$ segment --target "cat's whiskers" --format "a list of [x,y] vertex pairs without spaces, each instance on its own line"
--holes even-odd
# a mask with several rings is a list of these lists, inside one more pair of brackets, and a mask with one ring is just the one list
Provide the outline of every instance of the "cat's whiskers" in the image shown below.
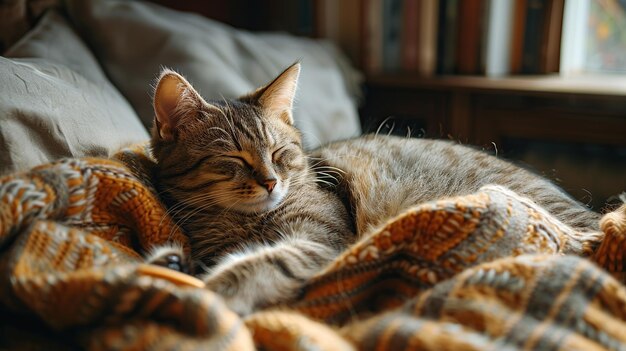
[[[207,193],[201,194],[193,198],[182,201],[173,208],[179,205],[183,205],[177,209],[176,213],[172,213],[174,218],[179,213],[186,210],[191,207],[195,209],[191,212],[180,218],[185,219],[195,214],[199,211],[209,208],[215,205],[221,201],[230,197],[229,191],[219,192]],[[202,204],[202,206],[196,207],[197,204]]]
[[316,133],[307,131],[308,130],[299,130],[302,136],[303,136],[307,139],[311,140],[311,139],[315,140],[317,144],[315,145],[322,145],[325,143],[321,141]]
[[[195,253],[198,260],[202,261],[204,257],[209,255],[214,254],[214,249],[215,245],[224,245],[224,240],[227,240],[227,238],[223,236],[200,235],[202,236],[195,236],[191,239],[195,240],[194,247],[198,248],[198,247],[202,248],[198,253],[197,248]],[[229,211],[235,205],[241,201],[237,199],[232,205],[227,208],[223,208],[223,210],[215,216],[222,216],[224,212]],[[241,238],[231,238],[236,240]],[[209,268],[205,266],[204,269]]]
[[332,179],[335,183],[339,184],[343,179],[342,175],[340,174],[329,172],[331,173],[327,172],[318,171],[317,174],[323,178],[328,178]]
[[[185,209],[190,206],[186,203],[184,202],[180,202],[172,206],[166,210],[166,211],[163,215],[158,225],[159,226],[161,226],[164,220],[169,217],[174,217],[180,212],[185,210]],[[198,198],[192,198],[191,201],[194,201]],[[200,202],[204,199],[199,199]]]
[[214,130],[216,130],[226,135],[226,136],[230,136],[230,135],[227,131],[220,127],[216,126],[208,128],[207,127],[207,131]]
[[[189,206],[186,202],[179,202],[172,206],[169,207],[163,215],[161,220],[159,223],[159,227],[163,222],[168,216],[173,216],[175,215],[174,211],[176,211],[176,214],[183,210]],[[171,187],[165,187],[160,191],[158,193],[159,196],[165,193],[172,193],[172,190],[175,190],[176,187],[169,186]],[[199,194],[188,199],[188,201],[194,201],[197,199],[201,201],[205,200],[204,196],[207,194]],[[179,212],[175,210],[180,209]]]
[[159,197],[160,199],[161,195],[162,195],[168,192],[170,192],[170,189],[171,191],[173,187],[171,186],[164,186],[164,185],[162,182],[159,186],[160,191],[157,192],[157,194]]
[[333,186],[340,183],[344,176],[346,172],[340,168],[326,165],[321,165],[322,162],[326,161],[320,158],[319,159],[321,160],[311,166],[311,171],[317,175],[321,175],[328,178],[330,178],[337,184],[333,184],[316,176],[315,178],[315,182],[328,185]]
[[228,124],[231,130],[232,135],[236,135],[234,129],[232,117],[227,114],[222,110],[220,109],[221,114],[224,118]]
[[[335,186],[336,184],[331,183],[328,181],[315,177],[309,178],[303,175],[296,177],[292,178],[292,183],[295,189],[295,187],[297,187],[305,185],[311,182],[312,181],[318,183],[324,184],[331,187]],[[332,176],[326,175],[330,178],[334,178]]]
[[[186,203],[182,206],[178,208],[176,212],[171,214],[172,218],[174,218],[176,225],[182,226],[186,220],[197,213],[215,205],[215,200],[209,201],[202,199],[198,199],[192,203]],[[184,211],[190,211],[181,217],[177,215]],[[201,206],[197,207],[195,206],[201,203]]]
[[[203,197],[196,198],[192,200],[186,200],[184,201],[185,205],[185,210],[188,208],[198,208],[197,205],[199,204],[203,205],[200,207],[204,207],[207,208],[217,204],[219,201],[223,199],[223,197],[218,196],[214,194],[208,194],[207,196]],[[183,210],[179,209],[176,213],[177,214],[181,212]]]
[[314,173],[329,175],[332,174],[334,175],[333,178],[337,177],[342,178],[344,175],[344,173],[331,169],[320,168],[314,170]]
[[238,200],[234,202],[228,207],[224,208],[224,211],[223,209],[222,213],[230,211],[232,208],[240,202],[241,202],[241,199],[238,199]]
[[291,179],[290,177],[291,186],[296,187],[298,187],[304,184],[309,180],[305,174],[299,174],[295,176],[294,175]]
[[337,173],[341,174],[345,174],[346,172],[339,168],[335,167],[322,165],[323,166],[317,166],[313,168],[314,170],[321,169],[327,170],[331,170]]
[[337,167],[336,167],[323,164],[321,163],[326,162],[326,160],[320,160],[320,161],[315,163],[311,165],[310,166],[311,169],[314,170],[321,168],[327,169],[331,169],[341,173],[346,173],[345,171]]
[[393,116],[388,116],[390,117],[385,118],[379,125],[374,135],[376,136],[374,137],[378,137],[379,134],[382,129],[386,124],[389,120],[393,118]]
[[[328,173],[322,172],[317,172],[317,173],[333,180],[337,183],[339,182],[337,178],[333,176]],[[328,182],[327,180],[326,182]]]
[[328,181],[321,179],[316,179],[315,181],[316,183],[320,183],[328,185],[330,187],[332,187],[336,185]]
[[[202,261],[201,257],[202,256],[198,257],[194,254],[195,258],[192,260],[192,264],[196,271],[196,275],[203,275],[208,273],[212,270],[203,262]],[[199,268],[201,269],[199,271],[198,267]]]
[[[331,157],[324,157],[306,156],[307,160],[316,160],[317,162],[311,165],[311,167],[315,167],[321,164],[321,163],[335,161],[340,160],[344,160],[350,157],[350,158],[355,156],[353,155],[349,155],[345,154],[347,155],[334,155]],[[333,167],[340,171],[345,172],[339,168]],[[330,167],[332,166],[325,165],[325,166]]]
[[231,142],[233,141],[222,138],[216,138],[204,146],[206,147],[210,146],[218,142],[224,142],[222,143],[228,144],[233,143]]
[[[220,107],[220,112],[224,118],[231,128],[232,136],[236,135],[234,127],[234,122],[232,118],[232,114],[228,113],[222,109]],[[229,112],[231,112],[232,109],[228,100],[222,94],[221,97],[228,111]]]
[[[199,213],[207,209],[212,207],[217,204],[217,200],[215,200],[206,203],[199,207],[197,207],[193,210],[181,217],[180,218],[176,218],[175,223],[175,225],[182,228],[185,225],[186,221],[192,218]],[[174,228],[170,234],[170,237],[173,233]],[[186,206],[185,209],[189,207],[190,206]]]

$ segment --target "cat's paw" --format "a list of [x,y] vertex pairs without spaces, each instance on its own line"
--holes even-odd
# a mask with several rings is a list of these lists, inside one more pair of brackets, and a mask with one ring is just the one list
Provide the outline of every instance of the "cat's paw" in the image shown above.
[[261,296],[254,297],[250,294],[242,291],[235,286],[235,282],[230,281],[225,277],[211,277],[205,280],[205,287],[210,290],[220,295],[230,310],[231,310],[241,316],[245,316],[250,314],[259,308],[258,307],[256,302],[259,298],[262,300]]
[[287,302],[299,294],[302,285],[302,281],[292,276],[287,276],[283,274],[265,260],[256,260],[257,257],[244,257],[232,259],[221,264],[202,279],[205,283],[206,288],[220,295],[230,309],[242,316],[247,315],[264,308]]
[[164,245],[153,248],[148,254],[146,258],[146,263],[164,267],[187,274],[191,274],[191,263],[185,254],[181,246],[173,244],[167,244],[169,245]]

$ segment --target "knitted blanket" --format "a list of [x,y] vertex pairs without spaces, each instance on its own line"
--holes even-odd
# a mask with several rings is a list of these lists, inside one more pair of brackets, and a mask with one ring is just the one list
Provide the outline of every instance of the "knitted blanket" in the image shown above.
[[392,219],[379,231],[361,239],[306,284],[301,299],[295,303],[255,313],[243,319],[226,308],[217,295],[203,288],[201,281],[181,273],[142,263],[141,253],[162,242],[175,241],[187,246],[185,235],[173,224],[151,185],[150,160],[140,148],[118,154],[115,160],[91,159],[66,159],[0,180],[0,349],[21,350],[111,349],[120,350],[255,350],[487,350],[548,349],[579,350],[626,349],[626,290],[624,286],[626,241],[626,206],[604,216],[601,222],[602,233],[579,233],[559,222],[531,201],[500,187],[488,186],[471,195],[421,204]]

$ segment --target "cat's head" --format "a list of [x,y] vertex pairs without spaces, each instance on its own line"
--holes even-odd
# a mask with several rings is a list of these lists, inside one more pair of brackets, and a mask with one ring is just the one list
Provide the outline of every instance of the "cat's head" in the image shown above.
[[247,213],[268,211],[279,205],[294,183],[302,180],[307,171],[307,164],[301,145],[301,135],[293,125],[292,108],[301,65],[297,63],[288,68],[269,84],[248,95],[233,100],[205,101],[186,79],[173,71],[165,70],[160,76],[154,96],[155,121],[152,131],[151,143],[154,155],[158,162],[158,177],[162,188],[174,198],[198,209],[207,208],[211,206]]

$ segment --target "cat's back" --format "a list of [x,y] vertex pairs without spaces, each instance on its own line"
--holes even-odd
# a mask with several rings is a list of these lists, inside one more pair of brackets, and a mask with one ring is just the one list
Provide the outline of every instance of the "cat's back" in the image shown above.
[[388,219],[417,204],[445,197],[469,194],[488,184],[498,184],[531,198],[563,221],[575,227],[587,229],[596,227],[598,215],[584,207],[551,182],[533,173],[484,152],[449,141],[442,140],[420,139],[381,135],[368,135],[361,137],[329,144],[314,151],[311,156],[320,158],[325,165],[341,168],[344,172],[343,192],[351,204],[358,232],[362,234],[384,223]]

